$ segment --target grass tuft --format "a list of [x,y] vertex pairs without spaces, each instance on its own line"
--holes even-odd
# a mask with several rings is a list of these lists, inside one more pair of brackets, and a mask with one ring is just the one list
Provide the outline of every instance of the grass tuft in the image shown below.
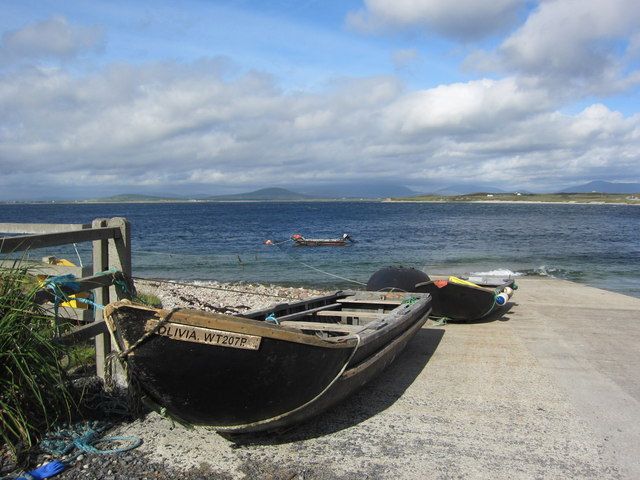
[[162,308],[162,302],[160,298],[155,295],[147,293],[137,293],[135,300],[145,305],[150,306],[156,308]]
[[51,317],[46,316],[42,308],[33,301],[37,286],[29,278],[25,270],[17,267],[9,269],[0,269],[0,443],[6,444],[14,454],[32,447],[36,442],[40,433],[47,430],[57,423],[70,420],[74,404],[64,371],[59,362],[65,350],[52,340],[54,330]]

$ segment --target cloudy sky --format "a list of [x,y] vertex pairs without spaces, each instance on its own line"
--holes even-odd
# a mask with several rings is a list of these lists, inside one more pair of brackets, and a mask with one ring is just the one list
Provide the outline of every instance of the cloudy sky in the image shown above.
[[4,1],[0,18],[0,199],[91,197],[125,192],[222,194],[276,185],[300,189],[313,185],[362,182],[398,184],[423,192],[459,183],[486,184],[508,189],[551,191],[593,179],[640,182],[640,9],[636,0],[310,0],[92,1],[11,1]]

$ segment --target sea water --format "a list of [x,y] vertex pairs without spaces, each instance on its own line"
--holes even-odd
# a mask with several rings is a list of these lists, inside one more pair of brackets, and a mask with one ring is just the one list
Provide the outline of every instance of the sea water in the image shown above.
[[[379,268],[390,265],[412,266],[433,274],[461,274],[538,275],[558,277],[640,297],[640,207],[623,205],[546,204],[342,202],[234,203],[186,202],[179,203],[83,204],[0,204],[0,222],[90,223],[93,218],[126,217],[132,225],[133,273],[138,277],[180,280],[257,282],[332,288],[359,287]],[[348,247],[296,247],[289,239],[294,232],[310,238],[336,238],[347,232],[357,241]],[[90,262],[90,244],[78,244],[78,254],[72,246],[28,252],[31,259],[53,254],[79,262]],[[276,245],[264,245],[266,239],[272,240]]]

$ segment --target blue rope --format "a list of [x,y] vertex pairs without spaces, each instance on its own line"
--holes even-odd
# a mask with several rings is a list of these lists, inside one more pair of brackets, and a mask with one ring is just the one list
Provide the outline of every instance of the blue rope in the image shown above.
[[270,323],[277,325],[279,325],[279,322],[276,317],[274,313],[270,313],[265,319],[265,322]]
[[45,286],[49,289],[54,293],[58,291],[62,292],[60,288],[61,286],[65,286],[70,288],[73,292],[77,292],[80,287],[76,281],[76,277],[72,274],[68,274],[66,275],[62,275],[50,277],[45,281]]
[[[61,428],[47,435],[40,443],[40,448],[44,451],[56,456],[61,456],[66,455],[77,449],[83,452],[97,454],[111,454],[122,453],[136,448],[142,444],[142,440],[138,437],[134,436],[120,436],[101,438],[98,437],[106,430],[107,426],[96,422],[88,422],[74,425],[67,428]],[[129,442],[129,444],[121,447],[109,449],[98,449],[95,445],[103,443],[110,443],[113,442]]]
[[78,297],[73,297],[75,298],[69,300],[74,300],[91,306],[95,308],[96,309],[104,309],[104,305],[98,303],[94,301],[94,294],[90,292],[90,298]]
[[[95,302],[94,297],[92,292],[90,298],[74,297],[73,299],[69,298],[69,295],[73,295],[78,293],[80,289],[80,285],[76,281],[76,277],[72,274],[63,275],[50,277],[45,281],[45,288],[49,290],[54,297],[54,313],[56,318],[58,317],[59,305],[62,303],[74,300],[91,306],[97,309],[104,309],[104,305]],[[62,287],[70,288],[73,293],[68,294],[63,291]]]
[[76,292],[80,289],[79,284],[75,281],[76,277],[72,274],[68,274],[66,275],[61,275],[48,278],[45,282],[45,288],[51,292],[54,297],[54,317],[58,319],[59,307],[60,303],[66,302],[68,299],[61,287],[65,286]]

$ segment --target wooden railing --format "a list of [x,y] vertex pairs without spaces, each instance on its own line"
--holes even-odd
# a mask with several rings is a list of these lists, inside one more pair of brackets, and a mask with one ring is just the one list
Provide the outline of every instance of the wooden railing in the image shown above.
[[[73,274],[77,279],[73,293],[93,291],[94,302],[99,305],[104,305],[117,299],[129,298],[132,287],[130,283],[131,275],[131,240],[130,223],[124,218],[117,217],[109,219],[96,219],[90,224],[34,224],[0,223],[0,234],[19,234],[21,235],[0,237],[0,254],[32,251],[38,249],[92,241],[92,268],[61,266],[29,261],[20,261],[20,266],[28,269],[31,273],[49,275]],[[76,320],[82,319],[84,324],[59,337],[59,341],[66,344],[71,344],[95,337],[97,375],[103,376],[105,357],[111,350],[111,340],[105,325],[102,310],[97,308],[74,314]],[[36,302],[44,304],[55,300],[50,291],[42,290],[36,294]],[[3,260],[4,266],[14,264],[14,260]],[[74,309],[64,308],[67,313]]]

